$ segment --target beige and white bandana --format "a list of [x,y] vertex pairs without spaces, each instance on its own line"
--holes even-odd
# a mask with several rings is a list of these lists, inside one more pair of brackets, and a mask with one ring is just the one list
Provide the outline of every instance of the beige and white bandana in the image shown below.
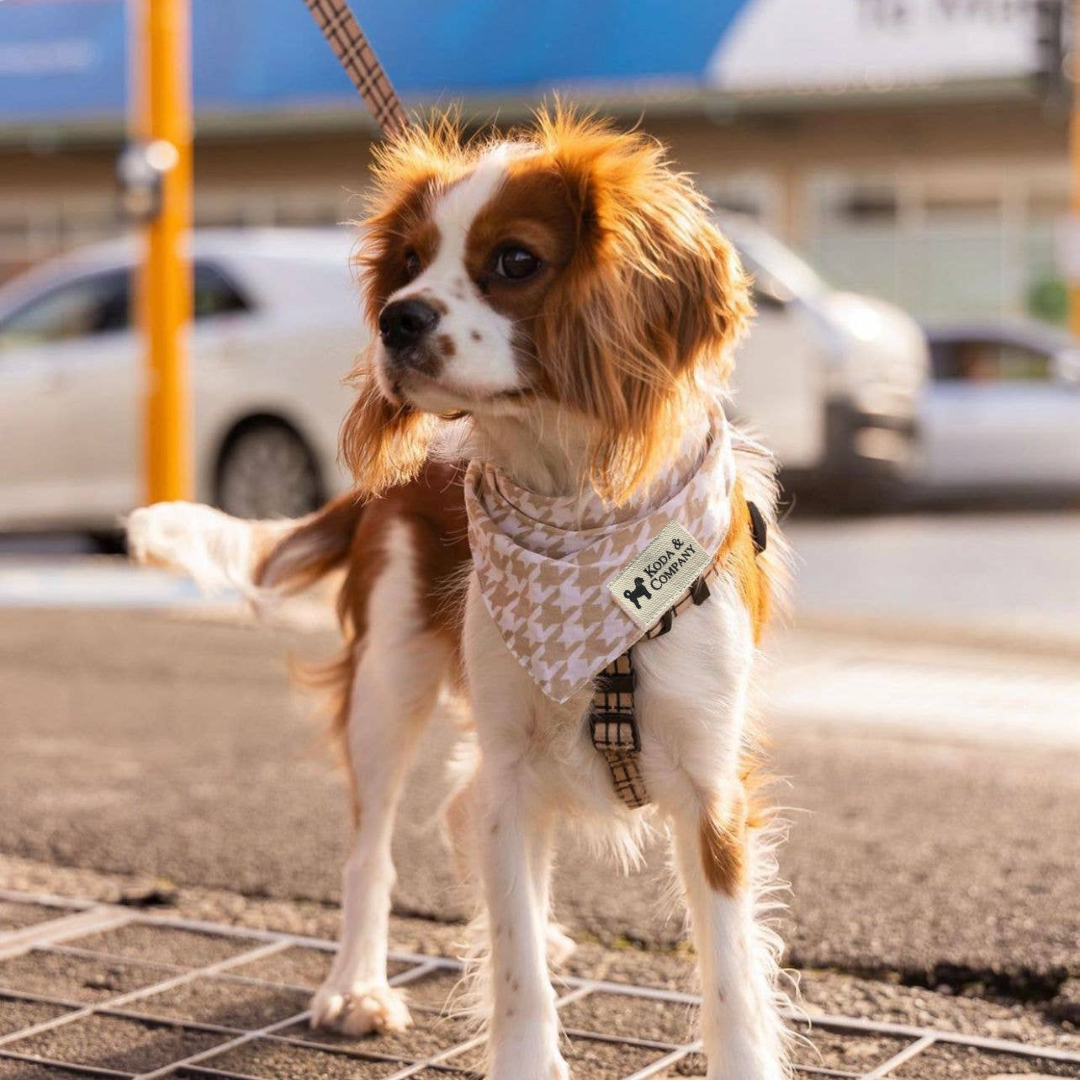
[[[523,489],[495,468],[475,460],[469,464],[465,485],[471,549],[482,597],[508,648],[544,693],[560,704],[587,685],[605,666],[641,639],[651,623],[681,596],[722,544],[730,524],[730,498],[736,472],[728,426],[720,416],[695,460],[675,462],[652,487],[646,504],[610,509],[595,494],[578,497],[544,497]],[[641,610],[642,597],[648,595],[656,615]]]

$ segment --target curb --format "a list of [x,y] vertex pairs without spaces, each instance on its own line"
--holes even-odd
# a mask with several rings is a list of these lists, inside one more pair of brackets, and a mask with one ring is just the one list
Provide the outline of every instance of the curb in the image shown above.
[[1080,633],[1050,631],[1043,633],[1021,630],[994,623],[976,624],[944,620],[842,613],[807,610],[798,612],[790,621],[789,628],[796,632],[831,634],[848,637],[860,637],[903,644],[931,644],[949,647],[963,647],[1052,659],[1080,661]]

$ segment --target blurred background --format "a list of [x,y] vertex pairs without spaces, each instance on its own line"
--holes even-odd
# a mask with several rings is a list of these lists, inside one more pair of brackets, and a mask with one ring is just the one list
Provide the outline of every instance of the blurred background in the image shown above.
[[[1080,242],[1071,227],[1069,29],[1061,0],[817,0],[717,0],[709,4],[604,3],[509,10],[499,3],[372,3],[361,13],[366,31],[411,108],[458,104],[474,124],[512,123],[553,91],[657,135],[708,194],[757,277],[760,321],[740,363],[735,408],[778,452],[792,491],[835,508],[862,509],[971,500],[1074,502],[1080,490],[1080,355],[1068,331],[1070,258]],[[358,215],[374,124],[299,0],[193,0],[190,8],[194,113],[194,469],[197,495],[243,514],[300,513],[340,487],[332,445],[344,399],[331,388],[363,341],[344,260],[354,236],[339,224]],[[140,110],[133,32],[123,0],[7,0],[0,7],[0,277],[0,350],[4,354],[0,527],[84,526],[104,531],[140,498],[138,342],[129,314],[135,243],[101,244],[125,233],[116,166]]]
[[[1051,0],[556,0],[531,5],[482,0],[356,0],[357,16],[410,109],[458,104],[471,124],[513,124],[552,92],[655,134],[696,178],[755,275],[759,320],[739,356],[733,409],[778,452],[792,509],[787,525],[800,558],[792,624],[777,637],[767,693],[779,771],[794,782],[788,802],[803,808],[781,866],[795,886],[789,963],[1003,1002],[1065,1037],[1079,1021],[1080,595],[1080,345],[1070,328],[1070,276],[1080,281],[1080,232],[1069,212],[1079,156],[1069,140],[1073,98],[1069,5]],[[0,850],[7,881],[57,884],[60,867],[168,878],[254,897],[333,902],[347,833],[343,799],[288,694],[283,648],[324,655],[332,644],[329,613],[319,597],[283,611],[273,632],[254,636],[234,599],[202,600],[187,582],[127,566],[116,554],[116,517],[144,501],[145,347],[132,315],[132,275],[143,247],[122,210],[116,163],[129,138],[132,32],[123,0],[0,0],[0,552]],[[246,517],[304,513],[343,487],[334,440],[349,397],[339,382],[366,339],[347,262],[376,130],[300,0],[191,0],[194,116],[193,317],[185,337],[191,374],[193,495]],[[651,861],[642,890],[610,885],[582,853],[565,860],[560,892],[569,926],[604,943],[669,949],[679,929],[652,912],[662,859]],[[441,786],[418,784],[399,839],[398,910],[435,920],[459,918],[427,822]],[[235,784],[238,761],[261,781]],[[438,777],[439,742],[424,768]]]

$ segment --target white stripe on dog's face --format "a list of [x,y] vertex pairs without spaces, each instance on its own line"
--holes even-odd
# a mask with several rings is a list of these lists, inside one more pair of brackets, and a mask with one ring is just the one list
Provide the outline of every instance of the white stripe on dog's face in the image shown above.
[[[438,324],[433,328],[427,348],[435,355],[423,374],[394,372],[394,384],[414,405],[438,411],[467,407],[479,400],[517,391],[524,388],[513,345],[513,322],[493,309],[470,274],[466,259],[470,231],[479,214],[490,203],[506,179],[506,147],[499,147],[487,155],[470,174],[441,193],[431,207],[430,218],[438,232],[438,246],[434,257],[414,280],[391,295],[387,303],[413,299],[425,302],[439,314]],[[379,360],[392,368],[393,359],[383,354]]]

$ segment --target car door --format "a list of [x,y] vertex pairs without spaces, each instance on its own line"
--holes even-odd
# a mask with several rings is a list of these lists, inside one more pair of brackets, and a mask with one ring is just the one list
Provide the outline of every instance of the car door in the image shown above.
[[1033,490],[1074,485],[1078,479],[1076,462],[1080,452],[1080,395],[1055,378],[1052,354],[1035,347],[1003,340],[969,338],[934,343],[934,380],[927,391],[922,414],[927,484],[934,488],[987,493],[1027,488]]
[[819,464],[824,454],[825,432],[824,374],[827,364],[821,334],[802,303],[770,289],[759,273],[755,295],[757,314],[748,337],[739,348],[732,380],[734,417],[760,437],[786,469],[811,469]]
[[1062,485],[1074,492],[1080,491],[1080,350],[1072,345],[1058,351],[1053,360],[1051,368],[1051,382],[1055,390],[1054,403],[1050,419],[1055,440],[1055,459],[1062,474]]
[[0,524],[8,526],[43,526],[96,527],[110,524],[117,513],[132,505],[136,476],[136,361],[138,346],[130,321],[130,273],[125,267],[93,270],[70,278],[27,301],[0,321]]

